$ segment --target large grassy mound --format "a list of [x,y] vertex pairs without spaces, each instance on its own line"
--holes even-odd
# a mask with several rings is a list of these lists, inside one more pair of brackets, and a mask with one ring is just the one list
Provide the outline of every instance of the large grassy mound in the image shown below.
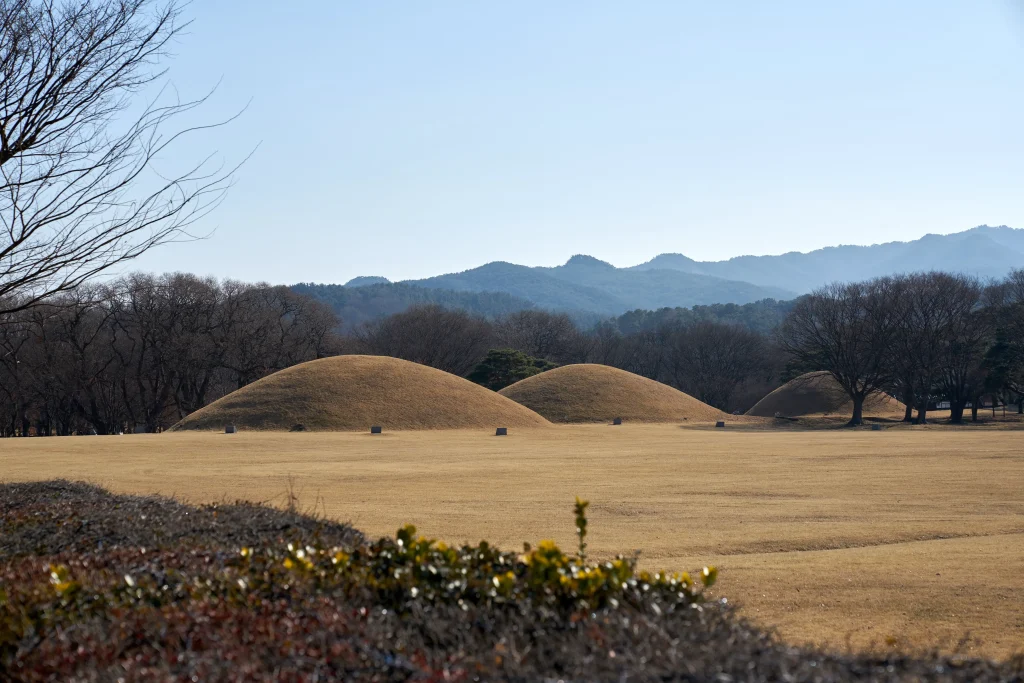
[[[763,398],[748,411],[748,415],[764,417],[772,417],[778,414],[787,417],[796,417],[806,415],[823,415],[828,414],[853,415],[853,404],[848,395],[828,372],[820,371],[803,374],[778,388]],[[881,393],[876,393],[866,398],[863,411],[865,416],[887,417],[903,417],[905,405],[893,398]]]
[[366,431],[373,425],[380,425],[386,430],[410,430],[515,427],[540,427],[549,424],[546,420],[523,406],[457,376],[429,367],[390,357],[349,355],[311,361],[280,371],[236,391],[193,413],[174,426],[173,430],[223,430],[228,423],[244,430],[286,431],[298,424],[312,431]]
[[688,395],[664,384],[612,367],[594,364],[580,364],[564,366],[526,379],[504,388],[499,393],[529,408],[553,422],[568,423],[609,422],[618,417],[626,421],[649,422],[712,421],[723,419],[724,413]]

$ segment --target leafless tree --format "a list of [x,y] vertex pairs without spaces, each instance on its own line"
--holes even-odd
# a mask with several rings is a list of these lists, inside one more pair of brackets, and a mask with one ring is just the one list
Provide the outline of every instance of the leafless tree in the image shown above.
[[938,301],[946,326],[943,335],[938,362],[938,381],[941,392],[950,402],[950,422],[961,423],[966,405],[969,401],[974,405],[979,403],[985,390],[985,376],[983,366],[984,354],[991,344],[993,328],[993,310],[983,308],[983,288],[977,278],[964,275],[943,275],[939,278],[943,291]]
[[500,316],[494,323],[495,344],[499,347],[515,349],[535,358],[541,358],[560,364],[582,361],[586,351],[581,341],[582,334],[568,315],[534,310],[525,310]]
[[0,0],[0,294],[1,310],[12,311],[34,306],[58,293],[70,291],[97,274],[169,240],[183,236],[188,227],[220,201],[232,174],[211,165],[209,157],[182,170],[156,169],[153,161],[198,127],[167,131],[180,116],[198,107],[205,100],[167,103],[162,94],[135,114],[139,94],[163,77],[158,63],[184,26],[175,0],[159,5],[156,0]]
[[896,314],[894,318],[896,328],[890,358],[895,359],[913,381],[912,389],[909,393],[916,401],[917,416],[914,422],[925,425],[929,405],[935,395],[950,328],[957,313],[957,277],[943,273],[931,272],[911,275],[903,279],[894,299]]
[[986,388],[993,393],[1012,394],[1016,399],[1019,413],[1024,413],[1024,269],[1014,270],[1004,281],[991,284],[984,292],[984,301],[992,328],[992,342],[986,353],[983,365],[986,377]]
[[419,363],[461,376],[467,375],[484,357],[493,344],[493,332],[489,322],[461,311],[448,310],[436,305],[414,306],[406,311],[365,325],[356,332],[364,352],[395,357]]
[[[919,384],[917,376],[919,360],[916,354],[916,342],[915,329],[907,324],[902,324],[899,315],[895,319],[896,328],[890,341],[889,365],[891,377],[887,391],[903,401],[905,408],[903,421],[908,423],[913,420],[913,411],[918,402],[916,398]],[[914,307],[912,287],[906,276],[893,278],[892,284],[893,292],[892,300],[894,305],[900,308],[900,316]]]
[[981,314],[982,287],[976,279],[965,275],[932,272],[914,274],[895,281],[896,329],[892,339],[890,358],[893,368],[894,385],[907,403],[907,418],[914,407],[917,411],[916,423],[925,425],[930,404],[942,395],[950,401],[952,421],[960,422],[967,402],[979,396],[983,386],[980,375],[980,364],[989,336],[988,314]]
[[635,374],[651,379],[660,380],[663,376],[668,365],[667,351],[673,331],[667,327],[659,327],[652,330],[644,330],[621,338],[609,337],[611,344],[603,353],[607,359],[606,363]]
[[9,436],[17,435],[27,436],[31,427],[28,395],[31,384],[31,366],[26,362],[34,351],[32,329],[23,316],[16,313],[5,313],[0,315],[0,389],[4,404],[2,434]]
[[694,396],[705,403],[726,411],[734,410],[733,397],[738,388],[744,384],[762,379],[768,368],[767,340],[761,335],[737,326],[712,322],[699,322],[674,331],[668,336],[667,363],[668,383]]
[[583,359],[585,362],[612,366],[622,368],[622,349],[625,345],[627,336],[619,332],[611,322],[602,322],[597,325],[585,336],[589,341],[586,354]]
[[333,332],[340,322],[326,306],[307,297],[299,295],[284,286],[251,285],[229,282],[224,285],[224,299],[219,320],[214,329],[223,364],[235,373],[238,388],[273,372],[309,360],[321,358],[337,353],[336,337]]
[[871,392],[883,390],[891,384],[892,373],[889,358],[896,324],[895,288],[892,278],[881,278],[864,283],[834,284],[821,288],[799,301],[782,325],[779,338],[782,346],[799,365],[807,370],[823,370],[829,372],[850,397],[854,407],[849,425],[863,424],[863,402]]
[[3,314],[0,320],[0,435],[113,433],[142,426],[149,431],[161,429],[244,384],[291,365],[327,355],[336,348],[338,318],[320,304],[283,287],[226,283],[179,273],[157,277],[135,274],[101,286],[84,286],[26,310]]

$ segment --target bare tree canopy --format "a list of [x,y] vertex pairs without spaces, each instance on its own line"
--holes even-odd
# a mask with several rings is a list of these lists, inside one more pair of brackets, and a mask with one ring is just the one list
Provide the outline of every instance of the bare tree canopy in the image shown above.
[[360,351],[370,354],[396,357],[436,368],[461,376],[468,374],[485,356],[491,347],[493,331],[489,321],[462,311],[448,310],[436,305],[413,306],[404,312],[364,325],[356,331]]
[[533,357],[560,363],[580,362],[581,358],[581,333],[567,314],[535,310],[524,310],[500,316],[494,323],[496,342],[499,347],[514,349]]
[[159,5],[153,0],[0,0],[0,303],[0,313],[31,307],[58,293],[69,291],[101,272],[176,237],[221,200],[231,175],[202,160],[183,171],[164,176],[152,168],[154,160],[196,127],[167,133],[167,124],[205,100],[150,105],[128,117],[129,110],[142,89],[162,77],[158,62],[183,27],[175,0]]
[[[936,272],[911,274],[898,280],[894,322],[896,329],[892,339],[891,361],[895,369],[894,376],[907,404],[907,415],[913,405],[918,411],[916,423],[927,424],[927,412],[934,396],[943,391],[942,384],[956,381],[956,389],[947,386],[945,393],[950,399],[954,422],[960,420],[962,404],[957,415],[957,405],[973,397],[960,395],[967,390],[969,372],[976,362],[986,335],[986,327],[981,318],[973,316],[980,303],[982,285],[975,279],[965,275]],[[957,366],[955,380],[951,374]]]
[[743,383],[759,381],[770,369],[766,340],[763,336],[737,326],[713,322],[702,321],[675,331],[669,338],[667,367],[670,384],[689,393],[705,403],[726,411],[733,408],[733,396]]
[[897,308],[894,304],[900,289],[897,282],[890,278],[880,278],[864,283],[834,284],[819,289],[799,301],[787,318],[779,332],[782,346],[803,369],[828,371],[848,394],[855,405],[850,425],[863,424],[863,402],[870,393],[887,389],[892,383],[892,365],[890,355],[896,324]]
[[136,273],[102,285],[87,285],[28,310],[0,315],[0,435],[114,433],[142,427],[151,432],[161,430],[229,392],[283,368],[339,352],[338,319],[326,306],[281,286],[224,282],[178,273],[158,277]]

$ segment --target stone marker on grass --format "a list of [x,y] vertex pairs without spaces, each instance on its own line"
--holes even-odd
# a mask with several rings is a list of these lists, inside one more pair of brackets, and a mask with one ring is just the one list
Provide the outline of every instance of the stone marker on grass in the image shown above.
[[613,425],[622,425],[622,419],[621,417],[617,417],[613,419]]
[[723,421],[717,421],[715,425],[716,428],[724,428],[725,426],[725,422]]
[[371,426],[370,433],[373,434],[382,434],[382,427],[380,426]]
[[872,425],[871,426],[871,430],[874,431],[881,431],[883,426],[876,424]]
[[507,428],[505,427],[498,427],[496,430],[496,436],[507,436]]
[[231,424],[230,424],[225,427],[225,433],[228,434],[232,434],[236,433],[237,430],[235,425]]

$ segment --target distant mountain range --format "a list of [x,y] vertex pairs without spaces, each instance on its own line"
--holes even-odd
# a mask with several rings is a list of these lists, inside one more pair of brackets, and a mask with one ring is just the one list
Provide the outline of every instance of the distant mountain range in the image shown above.
[[501,291],[530,301],[540,307],[555,310],[582,310],[611,315],[638,308],[648,309],[718,303],[747,303],[767,298],[794,298],[795,292],[772,286],[763,286],[700,273],[685,272],[679,269],[649,269],[641,270],[618,268],[590,256],[577,255],[558,267],[530,267],[501,262],[493,262],[468,271],[407,282],[414,286],[462,291]]
[[662,254],[645,263],[631,268],[635,271],[670,270],[742,281],[761,286],[782,288],[803,294],[832,281],[856,281],[889,274],[935,270],[966,273],[985,278],[1003,278],[1011,269],[1024,267],[1024,230],[1006,227],[980,226],[963,232],[946,235],[929,234],[917,240],[906,242],[892,242],[869,246],[841,246],[824,248],[806,253],[792,252],[775,256],[742,256],[715,262],[699,262],[680,254]]
[[662,254],[638,266],[619,268],[587,255],[572,256],[563,266],[533,267],[495,261],[467,271],[393,284],[381,276],[360,276],[343,285],[297,285],[332,305],[348,324],[401,310],[415,303],[436,303],[489,316],[528,306],[570,312],[580,321],[617,316],[636,309],[687,308],[717,304],[745,304],[766,299],[787,300],[833,281],[853,281],[897,273],[934,270],[962,272],[985,278],[1000,278],[1014,268],[1024,268],[1024,229],[982,226],[951,235],[927,235],[918,240],[865,246],[835,246],[804,253],[795,252],[769,256],[742,256],[723,261],[697,261],[680,254]]

